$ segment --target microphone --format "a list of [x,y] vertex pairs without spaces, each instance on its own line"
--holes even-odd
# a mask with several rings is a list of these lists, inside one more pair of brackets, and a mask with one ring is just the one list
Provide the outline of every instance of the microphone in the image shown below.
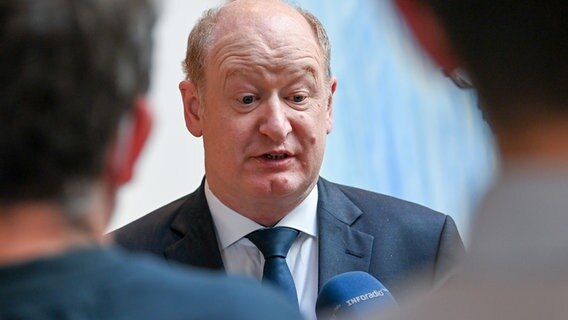
[[338,317],[348,319],[352,319],[358,315],[363,316],[370,311],[388,310],[398,306],[395,300],[389,291],[382,283],[368,273],[360,271],[354,271],[336,275],[323,285],[316,302],[316,314],[318,319],[335,319]]

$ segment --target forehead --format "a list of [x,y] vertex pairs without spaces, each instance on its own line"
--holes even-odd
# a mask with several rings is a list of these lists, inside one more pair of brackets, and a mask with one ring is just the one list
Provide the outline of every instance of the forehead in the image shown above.
[[213,33],[213,39],[206,57],[206,65],[208,69],[215,69],[229,72],[236,68],[254,68],[275,71],[286,68],[309,70],[313,72],[323,72],[323,55],[313,31],[304,17],[292,8],[282,6],[273,8],[267,8],[248,7],[240,8],[221,15],[220,20]]

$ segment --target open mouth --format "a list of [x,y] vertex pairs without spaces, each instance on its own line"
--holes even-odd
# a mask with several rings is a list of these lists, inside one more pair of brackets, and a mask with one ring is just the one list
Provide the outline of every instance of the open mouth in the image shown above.
[[287,158],[290,156],[287,154],[264,154],[263,157],[264,158],[268,160],[282,160]]

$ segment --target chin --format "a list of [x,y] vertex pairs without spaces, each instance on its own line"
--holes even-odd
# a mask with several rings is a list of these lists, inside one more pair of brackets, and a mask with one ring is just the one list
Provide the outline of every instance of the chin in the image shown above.
[[297,195],[305,193],[311,184],[305,184],[305,178],[301,179],[296,177],[290,177],[288,176],[284,177],[280,176],[278,177],[266,177],[262,179],[258,180],[252,184],[256,185],[254,193],[260,196],[284,197],[292,195]]

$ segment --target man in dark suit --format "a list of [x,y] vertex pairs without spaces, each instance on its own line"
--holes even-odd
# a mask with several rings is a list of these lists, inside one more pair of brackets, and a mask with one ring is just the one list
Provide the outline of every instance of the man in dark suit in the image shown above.
[[196,191],[116,231],[116,241],[127,248],[152,252],[169,260],[197,266],[262,277],[264,259],[255,242],[249,240],[248,235],[258,229],[278,227],[300,230],[285,259],[294,280],[299,306],[306,317],[314,318],[314,307],[319,288],[331,277],[344,272],[358,270],[369,272],[385,284],[397,296],[400,284],[412,273],[420,270],[430,273],[429,285],[434,285],[446,276],[464,250],[452,218],[423,207],[386,196],[329,182],[319,176],[327,134],[332,130],[332,99],[337,83],[330,70],[330,47],[326,33],[319,21],[311,14],[278,1],[262,1],[236,0],[218,9],[207,11],[193,29],[189,37],[184,67],[187,78],[179,84],[183,101],[187,128],[196,137],[204,136],[206,178]]
[[171,266],[151,256],[135,255],[109,245],[104,241],[104,231],[111,214],[118,188],[129,179],[150,127],[150,120],[145,97],[148,88],[154,11],[150,1],[136,0],[5,0],[0,3],[0,156],[0,319],[287,319],[301,319],[299,311],[273,291],[262,287],[255,281],[228,278],[205,271]]

